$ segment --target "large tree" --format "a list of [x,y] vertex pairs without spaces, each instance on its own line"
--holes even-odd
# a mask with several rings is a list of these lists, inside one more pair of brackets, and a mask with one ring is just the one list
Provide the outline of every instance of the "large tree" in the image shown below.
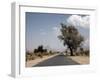
[[81,44],[84,40],[83,36],[81,36],[78,30],[73,26],[68,26],[64,24],[61,24],[61,35],[58,36],[59,39],[63,41],[64,46],[68,46],[67,47],[70,51],[70,55],[73,56],[74,55],[73,52],[77,50],[77,48],[81,46]]

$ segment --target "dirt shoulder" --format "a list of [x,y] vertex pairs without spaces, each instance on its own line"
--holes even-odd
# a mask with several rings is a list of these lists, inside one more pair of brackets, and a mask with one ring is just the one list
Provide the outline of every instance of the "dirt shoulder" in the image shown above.
[[31,67],[45,60],[49,59],[58,55],[59,54],[53,54],[55,55],[47,56],[43,56],[43,58],[38,58],[34,60],[27,61],[26,63],[26,67]]
[[90,62],[90,58],[87,56],[71,56],[68,58],[70,58],[74,61],[75,61],[81,64],[89,64]]

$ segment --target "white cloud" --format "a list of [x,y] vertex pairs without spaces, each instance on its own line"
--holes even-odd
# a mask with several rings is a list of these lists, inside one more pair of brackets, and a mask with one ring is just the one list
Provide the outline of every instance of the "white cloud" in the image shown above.
[[61,35],[60,27],[54,27],[52,28],[54,33],[55,34],[57,35],[55,36]]
[[46,35],[47,34],[45,30],[43,29],[38,30],[40,31],[40,35]]
[[77,27],[89,28],[89,16],[83,16],[77,15],[73,15],[71,16],[67,19],[67,23],[70,25],[73,25]]
[[83,43],[83,47],[85,48],[89,48],[90,44],[90,40],[87,38]]

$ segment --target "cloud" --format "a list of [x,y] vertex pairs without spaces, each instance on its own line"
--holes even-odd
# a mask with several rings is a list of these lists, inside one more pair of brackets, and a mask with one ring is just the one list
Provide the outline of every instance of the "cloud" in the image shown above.
[[40,35],[46,35],[46,33],[44,29],[40,29],[39,32],[40,30]]
[[83,43],[83,47],[85,48],[89,48],[90,44],[90,40],[87,38]]
[[52,28],[54,33],[55,34],[57,35],[55,36],[61,35],[60,27],[54,27]]
[[89,44],[89,39],[87,39],[84,41],[85,45]]
[[71,15],[67,20],[67,24],[70,25],[72,25],[76,27],[89,28],[89,16],[85,16],[75,15]]

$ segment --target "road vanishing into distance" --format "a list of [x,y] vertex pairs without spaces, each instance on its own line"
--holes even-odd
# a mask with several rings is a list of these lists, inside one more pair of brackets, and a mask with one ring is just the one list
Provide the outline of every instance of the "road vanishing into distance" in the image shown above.
[[33,66],[33,67],[37,67],[48,66],[55,66],[68,65],[78,65],[80,64],[74,61],[68,57],[63,55],[58,55],[56,56],[41,62]]

